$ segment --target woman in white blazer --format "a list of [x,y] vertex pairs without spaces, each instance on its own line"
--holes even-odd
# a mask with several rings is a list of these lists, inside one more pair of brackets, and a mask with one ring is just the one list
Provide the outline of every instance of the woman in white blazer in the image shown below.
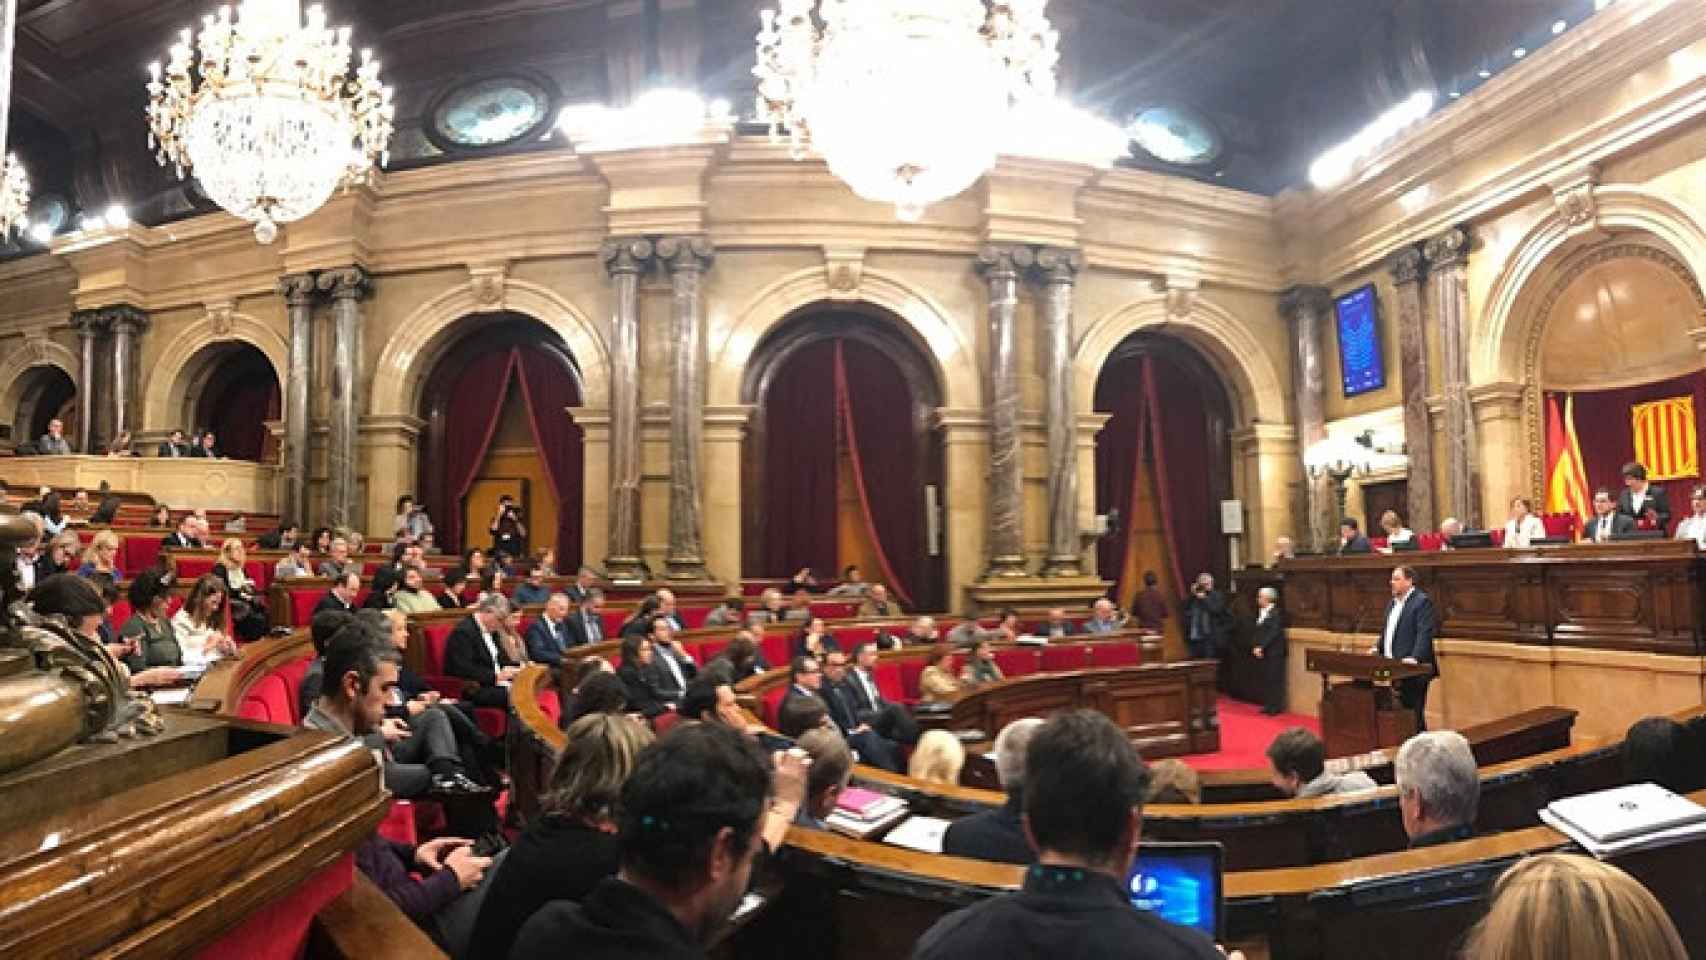
[[1547,537],[1544,525],[1540,518],[1532,513],[1528,500],[1523,497],[1516,497],[1511,503],[1510,518],[1505,526],[1503,546],[1507,548],[1523,548]]

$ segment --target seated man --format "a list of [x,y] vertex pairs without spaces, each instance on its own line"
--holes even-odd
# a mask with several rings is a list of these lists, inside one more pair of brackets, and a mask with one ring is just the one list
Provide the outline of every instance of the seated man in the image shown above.
[[1041,626],[1040,631],[1044,636],[1051,640],[1072,636],[1082,632],[1082,628],[1069,619],[1064,607],[1054,607],[1049,609],[1046,622]]
[[1454,517],[1449,517],[1441,522],[1438,533],[1441,539],[1441,550],[1448,550],[1454,549],[1451,544],[1451,538],[1461,535],[1464,531],[1462,522]]
[[1350,793],[1376,789],[1377,785],[1367,774],[1357,771],[1341,774],[1325,772],[1325,750],[1323,740],[1303,727],[1293,727],[1282,732],[1271,742],[1266,752],[1270,767],[1270,778],[1275,788],[1287,796],[1302,799],[1320,796]]
[[878,644],[874,641],[868,641],[859,645],[854,652],[854,664],[848,672],[844,688],[849,695],[858,721],[869,725],[883,737],[903,744],[916,744],[919,734],[917,723],[903,704],[887,701],[876,684],[875,670],[878,660]]
[[1117,614],[1114,604],[1109,600],[1104,598],[1096,600],[1092,607],[1091,615],[1084,624],[1083,632],[1090,634],[1099,634],[1115,632],[1124,626],[1126,620]]
[[722,604],[712,610],[703,622],[703,626],[707,628],[744,625],[747,619],[743,597],[727,597]]
[[814,618],[811,609],[812,597],[810,591],[802,587],[794,591],[788,607],[781,614],[781,620],[785,622],[796,622],[805,623]]
[[325,611],[353,612],[355,600],[359,593],[361,584],[359,574],[352,571],[334,577],[332,585],[327,594],[322,597],[313,610],[315,614]]
[[804,698],[824,702],[821,692],[823,674],[820,663],[814,656],[796,656],[790,664],[790,685],[779,704],[778,709],[786,706],[790,700]]
[[314,571],[312,565],[312,545],[305,540],[292,546],[289,553],[275,564],[274,580],[314,577]]
[[1669,499],[1663,487],[1649,483],[1647,469],[1640,462],[1629,462],[1620,470],[1626,487],[1619,495],[1617,508],[1618,512],[1630,517],[1638,528],[1647,529],[1667,530],[1671,514]]
[[49,423],[47,433],[40,438],[37,445],[38,453],[42,455],[70,455],[72,451],[70,446],[63,434],[64,426],[60,419],[54,418]]
[[1024,825],[1037,855],[1036,864],[1026,871],[1022,891],[988,899],[939,920],[914,946],[913,960],[999,960],[1046,957],[1092,960],[1142,958],[1149,960],[1222,960],[1222,954],[1206,936],[1133,907],[1125,885],[1138,847],[1148,772],[1123,730],[1101,714],[1083,709],[1059,712],[1034,733],[1027,754],[1024,782]]
[[1697,549],[1706,549],[1706,486],[1695,486],[1690,492],[1690,513],[1678,523],[1675,536],[1679,540],[1694,540]]
[[838,799],[851,777],[853,758],[846,742],[833,731],[820,728],[807,731],[799,739],[797,745],[810,759],[805,796],[794,819],[794,825],[820,830],[829,829],[825,821],[833,813]]
[[885,586],[881,584],[874,584],[869,587],[868,598],[858,609],[857,616],[864,618],[880,618],[901,616],[902,612],[898,605],[890,600]]
[[1360,532],[1358,520],[1352,517],[1346,517],[1341,520],[1340,529],[1341,538],[1335,552],[1341,555],[1364,554],[1373,552],[1369,539]]
[[187,549],[201,549],[204,545],[197,535],[199,528],[199,520],[192,514],[186,514],[179,522],[177,529],[162,540],[162,550]]
[[575,581],[566,587],[564,592],[568,595],[573,603],[583,603],[597,586],[598,574],[591,568],[582,564],[578,569],[576,573]]
[[785,738],[796,739],[809,729],[824,728],[839,733],[829,716],[825,701],[814,695],[801,695],[783,699],[777,710],[777,729]]
[[574,644],[568,625],[569,608],[570,602],[567,594],[559,593],[551,594],[545,602],[545,609],[542,615],[530,625],[526,633],[525,642],[528,657],[531,661],[556,666],[561,665],[564,652]]
[[600,643],[605,640],[602,613],[604,596],[601,590],[594,587],[580,603],[579,609],[570,616],[568,623],[571,647]]
[[692,657],[675,639],[676,630],[668,619],[659,614],[651,623],[651,635],[654,653],[652,669],[654,684],[661,699],[672,705],[679,703],[686,690],[688,684],[697,674],[697,667]]
[[1704,779],[1699,764],[1699,746],[1687,727],[1667,717],[1654,716],[1639,720],[1629,728],[1623,741],[1621,756],[1626,780],[1631,783],[1651,782],[1677,793],[1687,793],[1701,788]]
[[344,537],[336,537],[330,542],[327,553],[327,559],[321,562],[317,571],[321,577],[332,578],[352,569],[359,574],[360,568],[359,562],[352,564],[350,544]]
[[822,683],[818,692],[825,702],[831,717],[841,734],[858,753],[864,762],[895,772],[900,772],[904,769],[898,744],[876,732],[869,723],[859,719],[853,692],[848,689],[848,663],[846,653],[838,650],[828,650],[823,661]]
[[953,820],[943,838],[942,853],[953,856],[1026,865],[1035,861],[1035,853],[1026,834],[1023,822],[1024,775],[1029,745],[1034,735],[1044,724],[1043,719],[1027,718],[1011,722],[1000,731],[993,746],[996,768],[1007,799],[1002,807]]
[[521,667],[508,654],[498,636],[511,611],[507,598],[494,594],[481,597],[472,613],[457,624],[446,640],[444,666],[445,674],[465,680],[469,685],[463,696],[478,706],[507,709],[509,702],[509,683]]
[[297,693],[298,701],[298,715],[306,717],[320,696],[323,679],[324,655],[332,637],[353,621],[353,613],[346,611],[320,611],[313,616],[310,628],[310,637],[315,656],[300,681]]
[[1634,518],[1616,511],[1615,503],[1609,490],[1603,487],[1595,490],[1593,497],[1593,507],[1594,515],[1587,523],[1583,536],[1586,541],[1600,543],[1607,542],[1620,535],[1631,533],[1635,530]]
[[545,581],[547,570],[542,564],[534,564],[524,581],[515,588],[512,599],[516,606],[534,605],[548,602],[552,592]]
[[1280,561],[1293,559],[1297,557],[1294,541],[1288,536],[1280,536],[1275,539],[1274,549],[1269,567],[1277,565]]
[[1477,766],[1466,738],[1454,731],[1430,731],[1413,736],[1401,746],[1394,762],[1394,773],[1403,825],[1412,848],[1437,845],[1472,838],[1477,812],[1480,786]]
[[287,521],[282,523],[276,528],[260,535],[257,539],[257,547],[261,549],[276,550],[287,550],[292,548],[295,544],[298,532],[297,526],[293,523]]
[[868,593],[868,585],[864,582],[860,568],[856,565],[847,565],[842,572],[842,582],[838,584],[827,592],[826,597],[863,596]]

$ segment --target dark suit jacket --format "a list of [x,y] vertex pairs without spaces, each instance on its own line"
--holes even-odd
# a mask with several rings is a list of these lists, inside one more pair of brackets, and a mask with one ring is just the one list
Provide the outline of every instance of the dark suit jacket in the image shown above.
[[202,543],[198,540],[184,536],[181,532],[175,531],[162,539],[162,549],[202,549]]
[[[867,722],[884,708],[888,703],[882,696],[880,689],[876,689],[876,700],[872,701],[865,693],[863,686],[856,678],[857,668],[850,667],[844,686],[857,717],[863,722]],[[876,681],[874,675],[871,679],[871,687],[876,688]]]
[[1366,536],[1358,533],[1353,539],[1347,542],[1342,541],[1337,553],[1341,555],[1371,553],[1372,549],[1370,542]]
[[333,610],[341,612],[353,612],[354,608],[342,601],[329,591],[319,600],[313,611],[314,615],[327,610]]
[[554,638],[546,618],[542,616],[530,624],[524,638],[528,657],[535,662],[560,665],[563,651],[573,644],[567,620],[557,626]]
[[592,619],[599,621],[597,635],[591,635],[588,629],[583,616],[578,610],[569,614],[566,624],[570,640],[570,646],[579,646],[602,641],[606,639],[603,633],[603,627],[601,618],[596,616]]
[[[1663,487],[1657,484],[1649,483],[1645,498],[1642,503],[1641,515],[1651,511],[1658,516],[1658,528],[1668,531],[1671,510],[1667,495]],[[1638,521],[1639,517],[1634,508],[1631,491],[1626,487],[1618,493],[1617,512]]]
[[1191,634],[1194,618],[1199,610],[1207,616],[1207,637],[1218,646],[1223,644],[1231,619],[1224,593],[1215,588],[1199,598],[1193,593],[1186,596],[1181,608],[1181,630],[1188,639]]
[[1596,516],[1588,522],[1584,531],[1584,538],[1590,541],[1596,540],[1602,521],[1608,528],[1605,535],[1609,539],[1618,535],[1634,532],[1635,528],[1635,519],[1625,513],[1614,512],[1603,518]]
[[587,596],[587,591],[582,589],[577,583],[571,583],[564,587],[562,591],[573,603],[578,604],[584,601]]
[[850,682],[833,683],[825,681],[821,691],[832,720],[841,731],[842,735],[846,736],[862,722],[859,717],[856,695]]
[[627,698],[627,706],[630,711],[639,712],[649,720],[667,711],[667,707],[657,691],[653,676],[650,672],[641,670],[637,664],[624,662],[616,671],[618,677],[623,682]]
[[[1395,659],[1413,658],[1419,663],[1434,664],[1433,642],[1437,624],[1436,609],[1431,599],[1419,589],[1413,589],[1399,617],[1393,633],[1391,656]],[[1376,648],[1381,649],[1384,642],[1385,624],[1391,608],[1390,604],[1399,602],[1394,597],[1379,620],[1381,633]]]
[[494,639],[498,660],[495,665],[488,651],[478,621],[471,614],[456,625],[447,638],[444,656],[444,669],[447,675],[470,681],[485,687],[497,687],[497,667],[516,665],[508,657],[502,644]]
[[1265,657],[1272,656],[1284,656],[1287,650],[1286,623],[1286,614],[1276,605],[1265,621],[1255,624],[1251,640],[1252,647],[1263,649]]
[[191,448],[189,456],[196,458],[223,458],[223,453],[216,447],[210,450],[198,444]]
[[942,854],[981,860],[1027,865],[1035,861],[1035,854],[1025,837],[1021,821],[1022,801],[1020,791],[1010,792],[1003,807],[956,819],[949,826],[943,838]]
[[186,457],[190,456],[187,444],[183,444],[175,445],[168,441],[160,444],[157,450],[157,456],[165,458],[174,457]]
[[[689,654],[678,643],[673,645],[677,655],[673,655],[661,645],[654,645],[654,654],[652,667],[655,687],[660,697],[667,701],[679,701],[683,695],[686,687],[697,676],[697,667]],[[664,662],[666,656],[676,664],[682,676],[682,682],[679,688],[676,686],[674,676]]]

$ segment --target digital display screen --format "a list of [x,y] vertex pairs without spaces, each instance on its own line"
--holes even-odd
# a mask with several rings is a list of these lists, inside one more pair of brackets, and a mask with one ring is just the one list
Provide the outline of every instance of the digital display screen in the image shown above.
[[1378,300],[1374,286],[1370,284],[1335,299],[1335,314],[1340,356],[1344,397],[1350,397],[1383,388],[1387,382],[1378,319]]
[[1185,843],[1181,844],[1143,843],[1127,882],[1128,897],[1136,908],[1154,913],[1175,924],[1196,929],[1213,938],[1219,938],[1222,899],[1221,850],[1217,843]]

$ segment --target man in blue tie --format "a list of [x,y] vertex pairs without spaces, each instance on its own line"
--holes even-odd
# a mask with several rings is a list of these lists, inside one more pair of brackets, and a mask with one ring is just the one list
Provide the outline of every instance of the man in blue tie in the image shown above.
[[[1412,664],[1435,665],[1433,643],[1437,626],[1437,614],[1432,600],[1414,585],[1415,570],[1408,566],[1400,566],[1393,569],[1390,579],[1392,594],[1379,644],[1370,653]],[[1401,680],[1397,687],[1401,703],[1415,711],[1418,731],[1425,730],[1425,703],[1431,676]]]
[[529,626],[525,638],[528,658],[534,662],[556,666],[561,664],[563,652],[571,645],[567,627],[567,620],[570,602],[565,594],[560,592],[549,595],[543,615]]

